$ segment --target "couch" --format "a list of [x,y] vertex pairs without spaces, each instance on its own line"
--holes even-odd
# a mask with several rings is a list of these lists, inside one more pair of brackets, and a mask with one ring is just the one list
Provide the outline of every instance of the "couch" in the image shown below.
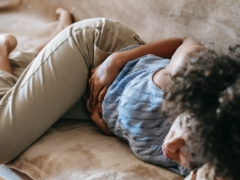
[[[16,50],[23,50],[31,48],[34,44],[43,42],[49,37],[57,23],[57,17],[55,13],[56,8],[62,7],[70,11],[73,15],[74,21],[78,21],[83,19],[97,17],[104,17],[114,19],[123,23],[136,31],[146,42],[169,37],[176,37],[189,36],[193,37],[208,47],[224,52],[228,52],[228,47],[239,43],[240,37],[240,25],[239,21],[240,15],[240,2],[236,0],[167,0],[130,0],[132,1],[120,0],[116,1],[110,0],[16,0],[10,6],[6,6],[11,0],[2,0],[0,3],[0,33],[13,33],[17,38],[19,43]],[[60,120],[55,124],[40,138],[18,157],[9,163],[4,165],[0,165],[0,178],[12,180],[17,180],[21,179],[26,180],[32,179],[41,180],[76,180],[80,179],[87,180],[100,179],[113,180],[124,180],[128,179],[133,180],[151,180],[155,179],[164,180],[183,180],[184,178],[162,167],[143,162],[133,155],[127,144],[123,141],[115,137],[104,136],[91,120],[82,120],[75,118],[66,118]],[[77,107],[77,103],[73,109]]]

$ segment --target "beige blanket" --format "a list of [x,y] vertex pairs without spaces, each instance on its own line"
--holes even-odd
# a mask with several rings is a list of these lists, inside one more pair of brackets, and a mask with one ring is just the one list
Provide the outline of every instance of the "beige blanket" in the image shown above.
[[[50,35],[57,23],[57,18],[55,14],[56,7],[62,7],[67,9],[72,12],[73,16],[76,21],[87,18],[98,17],[105,17],[115,19],[132,28],[147,42],[157,39],[176,36],[191,36],[195,38],[205,45],[213,42],[214,48],[227,52],[228,46],[232,46],[240,42],[240,25],[239,21],[240,15],[240,1],[236,0],[154,0],[130,0],[132,1],[120,0],[117,1],[109,0],[21,0],[11,8],[6,8],[0,9],[0,33],[8,32],[17,36],[19,42],[17,50],[28,49],[33,45],[44,41]],[[117,138],[104,136],[92,122],[70,121],[61,121],[49,130],[46,134],[14,161],[7,165],[16,170],[17,175],[20,171],[28,176],[18,175],[24,179],[63,179],[67,179],[71,180],[78,179],[117,179],[121,180],[130,179],[149,179],[172,180],[180,180],[184,178],[163,168],[145,163],[137,159],[131,152],[128,147],[124,142]],[[0,176],[5,176],[6,179],[13,175],[2,166],[0,168]]]
[[138,180],[155,179],[167,180],[172,179],[177,180],[181,180],[181,177],[163,168],[145,163],[135,157],[130,150],[127,144],[118,138],[105,136],[99,130],[92,122],[74,121],[60,121],[53,127],[40,139],[19,157],[14,161],[8,164],[8,167],[18,170],[28,175],[33,179],[42,179],[49,180],[53,179],[60,180],[74,180],[80,179],[84,180],[101,179],[120,179],[118,180],[134,179]]

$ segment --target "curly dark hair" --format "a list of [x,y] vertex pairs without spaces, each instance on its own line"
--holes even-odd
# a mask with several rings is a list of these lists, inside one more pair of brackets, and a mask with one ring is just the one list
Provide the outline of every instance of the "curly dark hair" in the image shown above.
[[[231,52],[227,55],[213,51],[215,50],[208,50],[194,57],[190,58],[188,67],[182,70],[176,77],[172,77],[172,84],[165,90],[164,99],[165,99],[162,106],[163,113],[173,120],[179,115],[183,113],[193,114],[191,120],[192,128],[188,130],[191,131],[191,138],[189,138],[188,147],[188,152],[190,152],[192,162],[196,161],[196,157],[200,156],[203,162],[208,163],[214,168],[217,176],[224,177],[228,177],[234,180],[239,179],[240,175],[239,166],[240,168],[240,55],[239,46],[231,49]],[[197,154],[194,152],[204,152],[201,154]]]

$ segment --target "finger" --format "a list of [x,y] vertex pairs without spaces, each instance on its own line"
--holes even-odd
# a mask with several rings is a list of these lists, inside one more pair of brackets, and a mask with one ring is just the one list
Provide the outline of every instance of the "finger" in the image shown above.
[[99,126],[101,126],[102,118],[102,117],[99,111],[98,110],[97,106],[96,105],[93,109],[93,111],[91,115],[92,120]]
[[104,134],[109,135],[114,135],[109,129],[107,125],[104,120],[100,117],[99,120],[98,119],[100,129],[102,130]]
[[101,115],[102,115],[102,102],[98,102],[98,110]]
[[94,89],[92,92],[92,105],[96,105],[98,99],[99,93],[101,90],[101,86],[95,84]]
[[91,116],[92,119],[96,124],[103,132],[104,133],[108,135],[114,135],[109,129],[107,125],[103,119],[101,115],[98,110],[97,105],[94,109],[94,110]]
[[109,86],[105,86],[101,91],[99,94],[98,99],[98,108],[100,113],[102,114],[102,103],[103,101]]
[[93,111],[90,100],[88,99],[86,103],[87,108],[89,112],[92,112]]
[[99,115],[97,110],[95,109],[97,108],[94,108],[92,114],[91,113],[91,118],[97,125],[97,122],[100,117],[100,115]]
[[109,85],[106,85],[106,87],[105,85],[99,94],[98,97],[98,101],[101,102],[103,101],[107,91],[109,87]]
[[91,77],[93,75],[96,69],[97,68],[93,68],[91,71]]

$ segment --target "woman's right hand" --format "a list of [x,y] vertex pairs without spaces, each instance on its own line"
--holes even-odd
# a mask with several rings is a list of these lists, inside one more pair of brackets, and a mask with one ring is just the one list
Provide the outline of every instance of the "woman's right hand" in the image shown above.
[[110,136],[114,136],[114,133],[111,131],[110,130],[107,125],[103,119],[101,114],[100,114],[98,109],[99,109],[96,105],[94,108],[93,106],[93,111],[91,113],[91,118],[95,123],[102,131],[105,134]]
[[121,60],[122,59],[121,54],[122,53],[116,52],[108,56],[108,57],[102,64],[97,67],[93,68],[91,72],[91,76],[89,80],[90,92],[90,96],[87,103],[88,110],[91,112],[93,111],[93,107],[98,103],[98,108],[100,113],[102,113],[102,110],[101,105],[106,93],[108,89],[108,88],[116,78],[124,65]]

